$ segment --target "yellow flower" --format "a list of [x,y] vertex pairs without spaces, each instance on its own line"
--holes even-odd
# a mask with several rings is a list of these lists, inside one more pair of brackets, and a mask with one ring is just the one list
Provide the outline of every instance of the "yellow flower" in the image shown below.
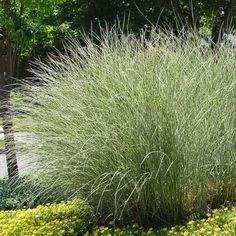
[[190,221],[189,220],[188,225],[190,225],[194,224],[194,221]]

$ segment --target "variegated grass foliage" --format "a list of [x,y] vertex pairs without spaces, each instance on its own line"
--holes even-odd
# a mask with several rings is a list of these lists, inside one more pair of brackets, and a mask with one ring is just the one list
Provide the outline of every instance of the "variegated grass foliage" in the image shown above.
[[118,30],[103,31],[101,38],[85,37],[85,46],[74,40],[69,40],[66,54],[50,57],[48,63],[39,63],[34,71],[36,78],[42,82],[40,86],[28,85],[30,102],[23,106],[26,113],[25,132],[34,133],[38,140],[36,145],[29,148],[33,155],[38,156],[41,167],[36,173],[44,181],[53,186],[57,185],[68,195],[82,194],[95,208],[99,217],[103,220],[115,219],[126,223],[134,221],[143,224],[156,222],[175,223],[193,212],[205,212],[208,206],[213,207],[235,200],[236,168],[235,155],[236,151],[235,136],[236,57],[230,46],[225,45],[216,52],[200,46],[200,38],[190,35],[177,37],[170,33],[158,32],[152,33],[148,40],[143,33],[137,38],[131,34],[125,34]]

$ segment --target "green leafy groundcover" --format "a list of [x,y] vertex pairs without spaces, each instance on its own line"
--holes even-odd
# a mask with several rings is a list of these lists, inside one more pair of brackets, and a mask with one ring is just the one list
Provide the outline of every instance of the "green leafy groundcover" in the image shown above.
[[156,235],[163,236],[167,235],[170,236],[174,235],[185,236],[205,236],[209,235],[214,236],[232,236],[236,235],[236,207],[230,209],[226,208],[217,210],[213,210],[213,212],[208,214],[208,218],[194,221],[190,221],[184,226],[175,226],[170,229],[164,228],[160,230],[156,230],[152,228],[145,230],[144,228],[137,225],[133,225],[132,227],[128,226],[123,228],[115,228],[103,227],[105,226],[95,228],[92,233],[87,232],[85,235],[88,236],[90,235],[95,236],[103,236],[101,235],[107,236],[111,235],[130,236],[135,236]]

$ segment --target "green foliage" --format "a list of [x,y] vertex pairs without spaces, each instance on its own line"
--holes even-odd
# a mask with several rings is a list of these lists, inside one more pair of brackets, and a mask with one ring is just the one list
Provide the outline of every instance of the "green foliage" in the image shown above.
[[[9,210],[16,209],[20,207],[24,207],[28,204],[25,203],[27,202],[26,198],[27,196],[24,192],[23,188],[17,188],[16,190],[16,185],[8,181],[10,180],[5,179],[1,179],[0,182],[0,210]],[[17,184],[20,184],[21,181],[18,181]]]
[[[68,33],[75,36],[80,36],[80,30],[90,31],[91,25],[94,30],[99,31],[98,21],[102,25],[113,25],[115,20],[125,18],[129,24],[129,28],[136,33],[142,28],[150,30],[151,26],[157,24],[174,28],[181,26],[175,23],[179,20],[182,20],[189,26],[196,24],[202,25],[205,30],[206,24],[209,31],[210,25],[219,23],[215,20],[220,18],[220,12],[226,8],[227,3],[224,1],[198,1],[197,5],[194,1],[190,2],[185,0],[177,1],[181,14],[181,19],[176,16],[174,5],[169,1],[157,1],[151,0],[147,1],[119,0],[91,0],[87,1],[81,0],[69,0],[31,1],[24,1],[23,6],[21,1],[17,0],[12,3],[10,8],[7,12],[7,15],[3,13],[2,7],[0,5],[0,27],[6,28],[10,33],[14,43],[21,52],[21,55],[26,57],[32,54],[32,50],[36,54],[41,54],[46,50],[55,46],[61,46],[60,40]],[[198,18],[193,20],[193,16]],[[232,18],[234,23],[235,18]],[[192,9],[194,6],[194,12]]]
[[0,210],[4,210],[13,209],[18,205],[19,201],[17,194],[12,193],[12,189],[11,186],[7,180],[3,179],[1,180],[0,181]]
[[35,235],[53,235],[57,236],[62,235],[70,236],[77,235],[82,235],[83,232],[85,232],[89,224],[89,218],[91,215],[91,209],[86,202],[80,199],[76,199],[66,203],[62,202],[58,204],[48,204],[44,206],[39,206],[33,209],[27,209],[12,211],[0,211],[0,236],[10,236],[15,235],[19,236],[30,235],[34,236]]
[[6,179],[0,179],[0,211],[5,210],[12,210],[24,208],[30,208],[35,207],[41,204],[49,203],[63,200],[66,199],[60,195],[60,197],[56,195],[56,189],[51,187],[49,191],[46,182],[44,185],[37,183],[37,180],[33,181],[33,176],[26,176],[21,178],[15,182],[11,182]]
[[[221,24],[222,14],[222,10],[226,10],[229,1],[218,0],[216,1],[209,1],[203,0],[199,1],[179,0],[168,1],[162,0],[157,1],[153,0],[144,1],[138,0],[80,0],[69,0],[29,1],[31,0],[23,1],[11,1],[9,9],[5,13],[0,3],[0,28],[6,29],[10,36],[11,41],[21,58],[25,60],[34,56],[44,56],[54,48],[56,48],[63,51],[62,40],[69,34],[75,37],[81,37],[81,31],[90,32],[91,28],[98,33],[100,25],[113,25],[117,19],[124,20],[124,29],[127,22],[131,31],[138,33],[140,29],[144,29],[149,35],[152,25],[158,25],[163,27],[172,28],[176,33],[184,25],[191,28],[195,25],[197,29],[204,33],[208,33],[216,34]],[[231,27],[235,26],[235,7],[228,21]],[[26,66],[22,64],[22,67]]]
[[49,16],[53,15],[56,12],[58,4],[62,2],[62,0],[36,1],[22,1],[19,0],[15,1],[10,1],[10,7],[4,11],[2,3],[0,6],[0,10],[2,13],[0,17],[0,28],[3,28],[6,32],[12,43],[21,57],[28,57],[35,51],[38,46],[42,44],[44,49],[48,47],[52,47],[54,44],[54,39],[59,32],[65,32],[66,30],[65,24],[55,26],[50,24],[47,20]]
[[4,148],[4,144],[5,146],[4,141],[5,140],[0,139],[0,149],[3,148]]
[[[64,22],[68,22],[70,26],[71,30],[77,31],[81,29],[84,29],[89,32],[92,25],[93,31],[99,32],[99,25],[113,25],[117,19],[125,19],[132,31],[138,33],[140,29],[145,29],[148,33],[153,25],[158,25],[163,27],[172,28],[176,33],[184,25],[188,27],[196,27],[198,30],[203,27],[203,32],[205,32],[207,28],[207,33],[211,32],[211,29],[213,25],[217,26],[221,20],[221,11],[226,9],[229,1],[220,0],[214,1],[203,0],[199,1],[179,0],[168,1],[162,0],[157,1],[153,0],[144,1],[136,0],[73,0],[75,1],[66,0],[61,4],[59,6],[55,21]],[[235,19],[236,7],[231,15],[235,17],[230,18],[233,24],[231,26],[235,25]]]
[[162,0],[157,2],[153,0],[145,1],[139,1],[127,0],[123,1],[119,0],[90,0],[88,1],[84,0],[80,0],[70,1],[66,0],[60,5],[58,9],[58,18],[62,20],[70,23],[72,29],[85,29],[86,31],[90,31],[92,25],[93,31],[99,32],[99,25],[113,25],[117,19],[126,19],[126,21],[129,25],[129,27],[132,31],[137,32],[142,28],[150,28],[151,24],[156,24],[159,18],[159,23],[163,23],[173,25],[174,21],[173,15],[171,15],[171,6],[170,2]]
[[87,38],[85,47],[81,47],[79,43],[72,41],[66,55],[50,59],[47,65],[41,64],[35,72],[38,79],[43,82],[44,86],[29,88],[30,103],[23,108],[26,113],[25,132],[34,133],[37,141],[29,150],[33,157],[37,155],[41,169],[37,175],[50,185],[60,186],[63,194],[71,195],[80,193],[94,206],[100,219],[104,221],[114,219],[120,224],[137,222],[141,224],[159,224],[176,223],[184,219],[193,212],[206,212],[208,207],[216,207],[228,201],[234,201],[236,197],[235,188],[236,183],[235,160],[235,70],[235,54],[226,46],[216,55],[208,48],[199,47],[200,39],[188,35],[178,38],[171,34],[154,33],[150,39],[137,40],[133,35],[126,35],[115,31],[104,32],[99,46]]

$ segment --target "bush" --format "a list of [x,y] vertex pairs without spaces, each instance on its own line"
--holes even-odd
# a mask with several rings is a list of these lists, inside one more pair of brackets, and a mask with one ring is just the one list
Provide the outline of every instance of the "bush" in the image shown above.
[[[32,176],[25,176],[20,178],[16,181],[12,182],[7,179],[0,179],[0,211],[5,210],[13,210],[25,208],[33,208],[41,204],[51,203],[54,202],[58,202],[66,199],[66,196],[62,194],[60,188],[51,186],[50,185],[50,189],[47,184],[39,181]],[[59,191],[61,195],[56,195],[57,191]]]
[[164,228],[160,230],[156,230],[152,228],[145,230],[144,228],[137,225],[133,225],[132,227],[128,226],[124,228],[120,228],[98,227],[91,233],[88,232],[84,235],[105,236],[111,235],[128,236],[141,236],[139,235],[146,236],[163,236],[167,235],[172,236],[176,235],[181,236],[200,236],[213,235],[218,236],[225,235],[231,236],[236,234],[236,208],[230,209],[227,208],[219,210],[214,210],[213,213],[209,214],[207,219],[205,219],[194,221],[189,221],[186,226],[175,226],[170,229]]
[[38,235],[39,236],[44,235],[46,236],[53,235],[57,236],[62,235],[80,235],[86,231],[89,223],[89,219],[91,212],[91,210],[87,203],[78,198],[67,203],[53,204],[48,204],[44,206],[41,205],[34,209],[27,209],[12,211],[0,211],[0,235],[5,236],[10,236],[14,235],[21,236],[30,235],[34,236]]
[[38,155],[41,168],[38,172],[39,177],[52,185],[60,186],[63,193],[70,195],[79,193],[95,207],[98,216],[102,222],[116,220],[121,224],[137,221],[140,225],[178,223],[194,212],[201,214],[207,211],[207,206],[216,207],[226,202],[235,200],[236,171],[235,152],[235,79],[236,67],[235,54],[226,46],[216,53],[207,48],[200,48],[200,39],[186,36],[178,38],[170,34],[166,35],[160,32],[152,35],[150,39],[144,39],[143,34],[140,39],[113,31],[105,33],[98,46],[87,38],[86,47],[80,46],[78,42],[72,40],[66,55],[50,59],[50,64],[40,64],[34,72],[38,80],[42,80],[42,86],[29,88],[32,105],[25,105],[24,109],[26,113],[25,132],[34,133],[38,144],[29,148],[33,155]]
[[17,207],[20,203],[20,199],[19,195],[15,192],[14,193],[13,188],[9,181],[5,179],[0,179],[0,210],[8,210],[17,208]]

